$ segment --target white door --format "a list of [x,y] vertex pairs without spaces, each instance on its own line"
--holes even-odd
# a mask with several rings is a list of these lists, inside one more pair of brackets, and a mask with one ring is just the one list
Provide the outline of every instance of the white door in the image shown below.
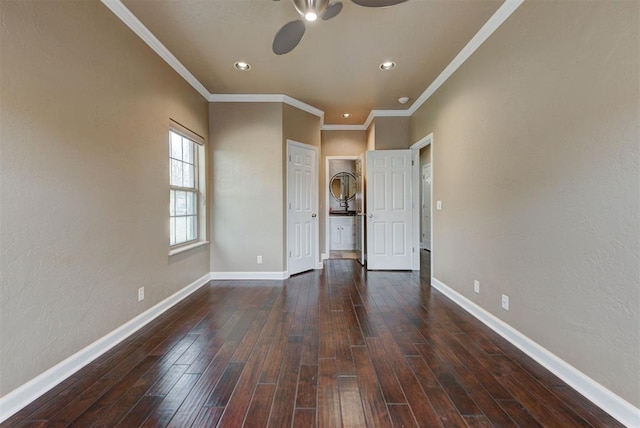
[[422,210],[422,247],[428,250],[431,250],[431,164],[425,164],[422,169],[422,200],[421,204]]
[[366,156],[366,177],[367,187],[366,191],[367,247],[367,267],[371,270],[410,270],[412,266],[413,237],[412,204],[411,194],[412,182],[411,150],[384,150],[380,151],[367,151]]
[[318,197],[317,174],[317,151],[314,147],[288,141],[287,192],[288,216],[288,273],[291,275],[316,268],[318,234],[317,201]]
[[365,240],[365,229],[364,184],[365,180],[364,179],[364,154],[361,154],[356,161],[356,181],[357,185],[356,198],[356,207],[355,242],[358,261],[363,265],[365,264],[366,253]]

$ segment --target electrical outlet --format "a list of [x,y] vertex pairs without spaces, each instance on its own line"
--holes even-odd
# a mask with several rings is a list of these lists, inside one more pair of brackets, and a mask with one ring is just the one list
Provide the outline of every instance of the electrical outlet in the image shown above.
[[502,295],[502,302],[501,300],[502,307],[504,310],[509,311],[509,298],[507,295],[503,294]]
[[258,255],[257,258],[257,264],[261,264],[263,263],[263,259],[261,255]]
[[140,287],[138,290],[138,302],[143,301],[144,299],[144,287]]
[[474,292],[479,294],[480,292],[480,284],[478,280],[474,280]]
[[436,210],[442,210],[442,201],[440,200],[439,199],[436,203]]

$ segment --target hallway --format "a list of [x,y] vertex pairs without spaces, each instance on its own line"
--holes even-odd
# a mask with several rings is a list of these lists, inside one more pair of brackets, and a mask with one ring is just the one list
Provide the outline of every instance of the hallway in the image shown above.
[[423,272],[367,272],[354,260],[326,260],[324,270],[301,274],[284,281],[212,281],[114,349],[104,355],[5,422],[3,426],[66,426],[181,427],[237,426],[309,427],[463,426],[528,427],[620,426],[616,421],[428,285],[429,252],[423,251]]

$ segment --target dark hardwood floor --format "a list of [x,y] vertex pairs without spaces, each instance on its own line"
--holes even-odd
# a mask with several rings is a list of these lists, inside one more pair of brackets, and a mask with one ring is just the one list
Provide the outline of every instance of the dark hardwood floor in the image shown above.
[[616,421],[428,285],[428,260],[424,260],[422,272],[366,272],[353,260],[329,260],[323,270],[301,274],[284,281],[212,281],[126,341],[75,374],[1,425],[9,427],[71,426],[76,427],[214,427],[289,427],[388,427],[469,427],[586,427],[621,426]]

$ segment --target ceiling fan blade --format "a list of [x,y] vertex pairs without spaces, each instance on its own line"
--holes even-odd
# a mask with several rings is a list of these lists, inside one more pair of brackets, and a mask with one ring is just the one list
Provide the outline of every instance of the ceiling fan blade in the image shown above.
[[343,6],[342,2],[337,1],[339,2],[330,3],[322,17],[322,20],[326,21],[333,18],[338,15],[341,11],[343,7]]
[[273,40],[272,49],[275,54],[280,55],[288,53],[298,45],[302,38],[305,32],[305,24],[300,20],[295,20],[286,24],[278,31]]
[[350,0],[355,4],[366,7],[375,7],[373,8],[381,7],[385,7],[392,6],[408,1],[406,0]]

